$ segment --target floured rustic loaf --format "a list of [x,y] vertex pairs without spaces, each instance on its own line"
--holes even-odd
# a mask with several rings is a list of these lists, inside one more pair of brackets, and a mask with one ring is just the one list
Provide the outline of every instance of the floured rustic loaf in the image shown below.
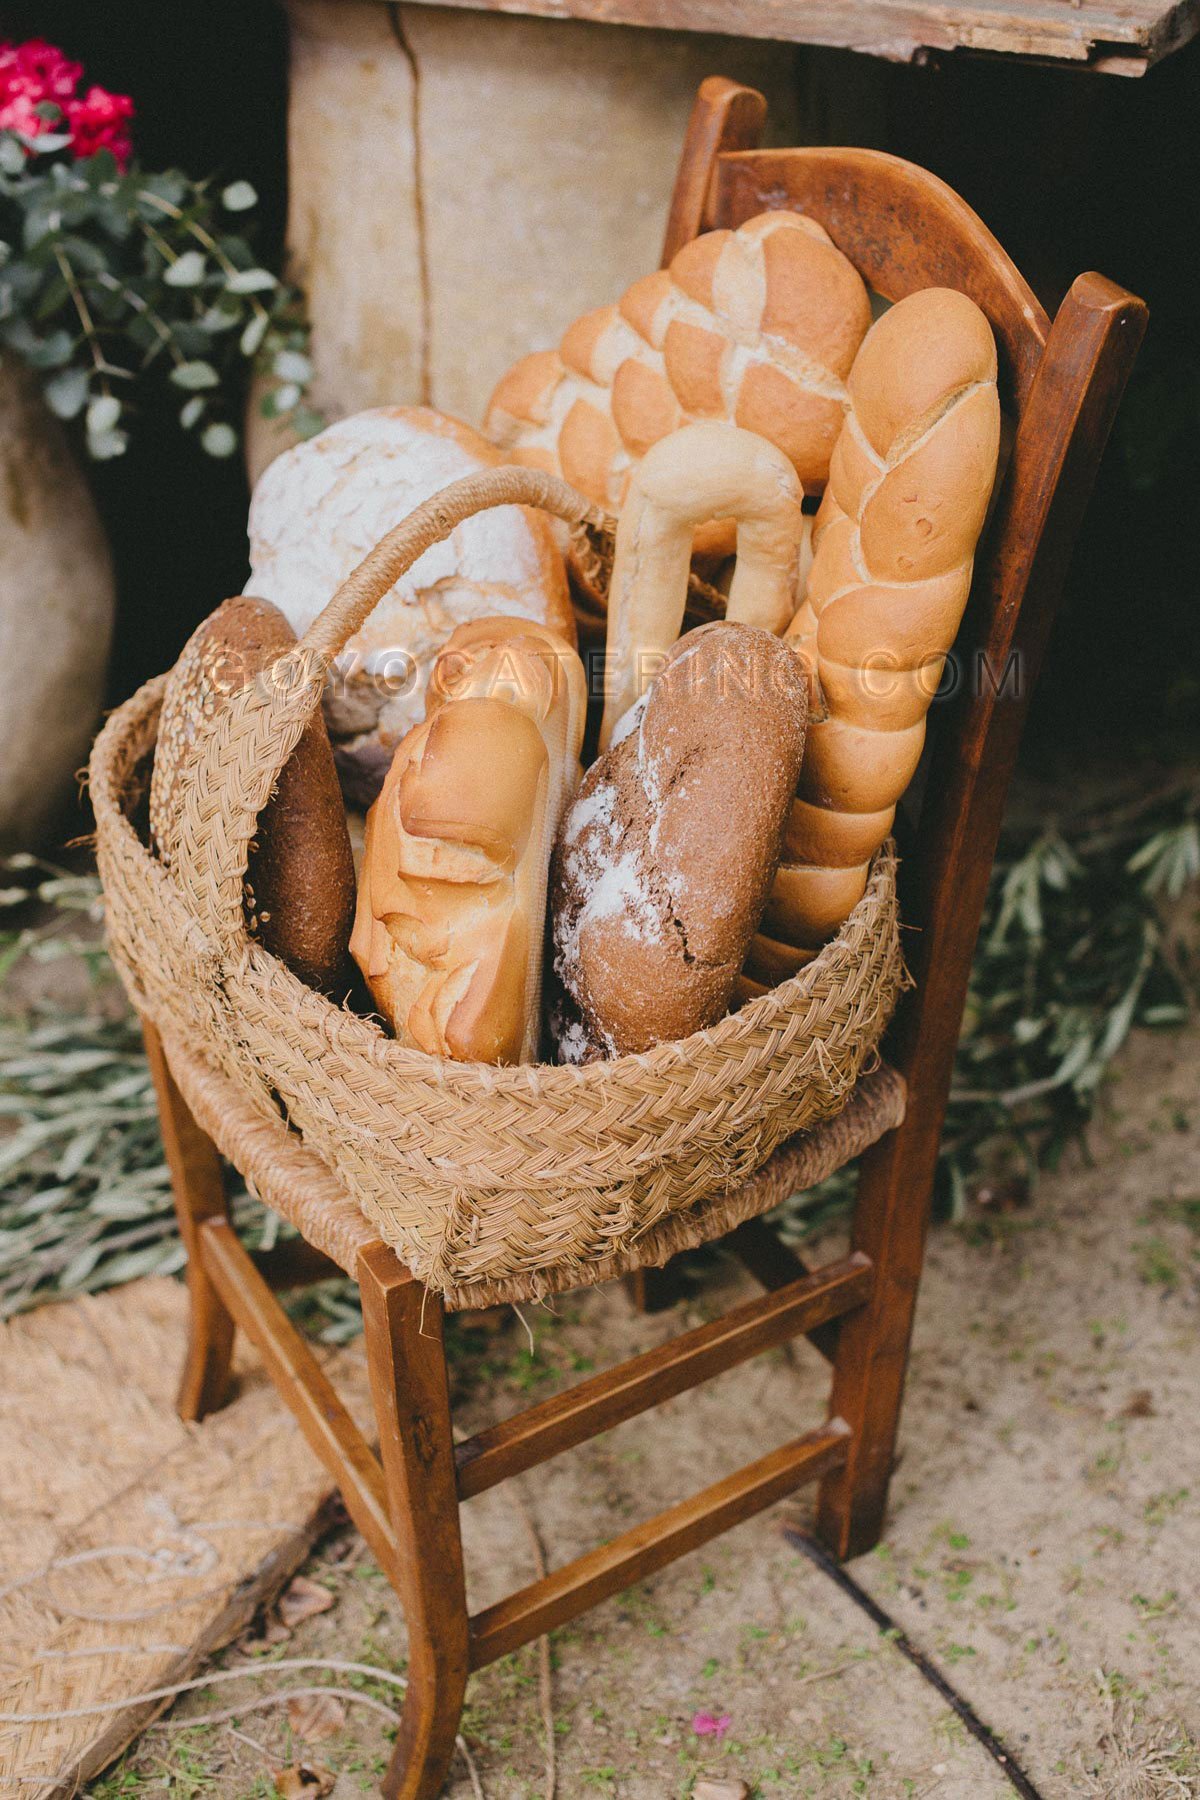
[[[340,790],[325,724],[319,713],[307,726],[260,817],[250,849],[245,894],[248,928],[265,947],[284,961],[311,987],[334,992],[350,978],[348,946],[355,905],[354,865]],[[277,608],[259,599],[238,596],[223,603],[192,635],[166,682],[150,791],[151,832],[155,850],[169,868],[174,861],[201,726],[250,681],[271,679],[272,665],[296,645],[295,633]]]
[[[425,690],[432,661],[458,624],[504,613],[549,626],[573,642],[575,630],[562,559],[547,520],[537,511],[513,506],[482,511],[456,527],[447,540],[428,549],[383,599],[345,649],[327,696],[326,715],[348,797],[362,805],[374,799],[401,737],[423,717]],[[247,590],[278,605],[299,635],[306,630],[348,574],[388,531],[437,491],[463,476],[498,466],[505,459],[475,431],[453,419],[425,408],[381,408],[346,418],[271,462],[256,486],[249,517],[251,575]]]
[[778,863],[781,835],[802,759],[808,691],[802,667],[776,636],[757,627],[717,622],[681,638],[645,697],[624,717],[609,749],[587,774],[562,829],[551,878],[555,972],[582,1015],[582,1028],[568,1029],[559,1050],[563,1060],[582,1060],[594,1046],[608,1055],[642,1051],[713,1023],[725,1013]]
[[378,1005],[400,1041],[432,1054],[460,1060],[505,1063],[536,1060],[540,1030],[540,999],[548,872],[552,841],[578,778],[586,699],[582,665],[572,646],[547,629],[502,617],[461,626],[437,659],[429,686],[427,720],[405,736],[368,820],[352,949]]
[[[755,432],[782,450],[809,491],[824,484],[847,404],[846,380],[871,319],[869,296],[860,275],[815,220],[781,210],[760,215],[736,229],[705,233],[679,250],[670,267],[635,282],[618,303],[586,314],[569,328],[557,349],[524,357],[501,379],[490,400],[484,432],[513,458],[560,473],[589,498],[617,512],[624,501],[631,471],[652,445],[691,420],[725,420]],[[697,534],[697,548],[722,552],[729,548],[727,531],[719,523]]]

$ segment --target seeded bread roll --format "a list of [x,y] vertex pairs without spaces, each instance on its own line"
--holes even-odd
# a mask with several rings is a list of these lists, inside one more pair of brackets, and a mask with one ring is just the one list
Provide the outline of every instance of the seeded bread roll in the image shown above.
[[782,831],[801,764],[807,713],[807,685],[801,664],[771,632],[751,626],[715,622],[680,639],[646,696],[624,716],[608,752],[591,768],[567,817],[556,851],[551,885],[555,972],[582,1015],[587,1039],[576,1033],[560,1048],[565,1060],[584,1060],[592,1043],[609,1055],[639,1052],[713,1023],[726,1012],[779,860]]
[[[248,929],[312,988],[335,991],[350,980],[348,947],[355,902],[354,866],[343,805],[326,726],[319,714],[311,721],[279,777],[251,844],[245,893]],[[200,723],[255,679],[270,680],[273,664],[297,644],[294,632],[278,609],[266,601],[243,596],[226,600],[192,635],[167,680],[150,792],[151,833],[155,849],[168,868],[173,863]]]

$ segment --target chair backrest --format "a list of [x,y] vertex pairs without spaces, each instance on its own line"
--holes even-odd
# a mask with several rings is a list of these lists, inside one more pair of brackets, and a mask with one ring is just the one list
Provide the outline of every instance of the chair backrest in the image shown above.
[[1115,412],[1145,328],[1145,304],[1098,274],[1078,276],[1052,323],[1003,248],[964,201],[939,179],[902,159],[876,151],[832,148],[757,150],[767,105],[757,92],[715,77],[702,84],[689,125],[668,222],[663,261],[702,230],[738,225],[764,210],[789,209],[817,218],[875,291],[892,301],[926,286],[952,286],[974,298],[993,326],[999,357],[1001,402],[1012,429],[1012,450],[978,553],[971,596],[956,652],[957,687],[950,699],[936,703],[929,780],[902,887],[909,960],[916,984],[897,1019],[889,1054],[910,1080],[909,1127],[940,1136],[969,972],[1020,735],[1076,536]]

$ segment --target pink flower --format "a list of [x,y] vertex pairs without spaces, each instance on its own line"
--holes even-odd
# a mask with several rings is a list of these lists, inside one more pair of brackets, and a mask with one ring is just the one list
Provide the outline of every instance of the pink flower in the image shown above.
[[692,1719],[692,1729],[695,1735],[702,1737],[713,1737],[720,1743],[732,1725],[732,1716],[727,1714],[718,1717],[706,1712],[698,1712]]
[[60,108],[75,158],[88,157],[103,149],[109,149],[123,170],[132,151],[128,123],[134,115],[130,97],[113,94],[93,84],[82,97],[75,92],[84,72],[81,65],[68,59],[61,50],[43,40],[30,40],[22,44],[0,44],[0,130],[18,131],[31,138],[55,130],[54,122],[37,113],[38,105],[49,101]]
[[61,50],[39,38],[15,46],[11,43],[0,45],[0,107],[22,96],[35,103],[45,100],[60,102],[72,96],[83,72],[81,65],[68,59]]
[[119,168],[124,169],[128,163],[132,147],[128,124],[134,113],[132,101],[128,95],[113,94],[93,85],[83,97],[67,101],[65,109],[68,128],[72,137],[72,150],[77,159],[89,157],[104,149],[111,151]]

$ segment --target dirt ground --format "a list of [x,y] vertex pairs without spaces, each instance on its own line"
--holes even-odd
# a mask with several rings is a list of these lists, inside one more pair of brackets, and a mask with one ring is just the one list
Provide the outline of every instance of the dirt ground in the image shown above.
[[[1090,1794],[1131,1800],[1200,1795],[1200,1479],[1195,1426],[1200,1385],[1200,1033],[1140,1037],[1127,1050],[1089,1151],[1043,1183],[1030,1210],[935,1230],[921,1299],[899,1467],[885,1541],[852,1571],[1006,1741],[1046,1800]],[[762,1800],[808,1795],[990,1800],[1013,1789],[921,1675],[830,1580],[784,1539],[781,1524],[807,1516],[804,1500],[766,1514],[552,1637],[550,1691],[560,1800],[675,1800],[703,1778],[739,1778]],[[468,1503],[463,1523],[474,1604],[483,1604],[534,1574],[535,1536],[552,1566],[800,1430],[821,1415],[825,1368],[806,1344],[739,1369],[508,1486]],[[314,1761],[336,1772],[335,1800],[373,1789],[388,1751],[386,1720],[352,1701],[344,1725],[325,1740],[300,1741],[280,1706],[248,1710],[233,1723],[181,1725],[304,1677],[281,1675],[191,1695],[91,1792],[106,1799],[155,1794],[223,1800],[271,1794],[273,1767]],[[456,1342],[463,1431],[715,1311],[747,1284],[728,1263],[710,1259],[680,1316],[638,1317],[619,1288],[567,1299],[553,1315],[527,1315],[534,1352],[520,1325]],[[455,1800],[530,1800],[545,1793],[544,1698],[534,1645],[474,1678],[463,1728],[478,1786],[460,1756],[446,1792]],[[334,1601],[260,1655],[341,1659],[402,1671],[406,1638],[398,1603],[349,1529],[327,1541],[305,1571]],[[320,1676],[392,1705],[396,1690],[345,1673]],[[727,1725],[698,1734],[697,1714]]]

